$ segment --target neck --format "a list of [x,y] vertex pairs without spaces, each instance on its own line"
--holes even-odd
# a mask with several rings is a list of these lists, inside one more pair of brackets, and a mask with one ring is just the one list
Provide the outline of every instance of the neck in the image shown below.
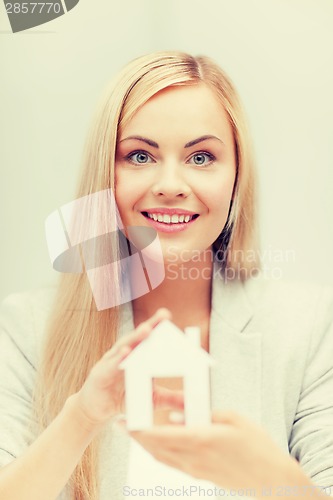
[[212,258],[203,258],[198,262],[191,260],[186,262],[165,264],[165,279],[158,287],[146,294],[132,301],[133,313],[135,326],[148,318],[154,314],[158,308],[165,307],[171,311],[173,322],[181,328],[189,325],[189,317],[190,319],[190,324],[198,324],[206,321],[210,314],[211,304],[211,289],[213,266]]

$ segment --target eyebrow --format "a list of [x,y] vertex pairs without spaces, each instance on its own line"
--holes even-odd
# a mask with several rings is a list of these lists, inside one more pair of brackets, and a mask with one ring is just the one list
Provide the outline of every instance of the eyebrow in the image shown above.
[[[222,143],[224,142],[223,141],[217,137],[212,135],[204,135],[185,144],[184,148],[188,148],[206,140],[210,139],[214,139],[218,140]],[[121,142],[132,139],[141,141],[146,143],[152,147],[159,149],[159,145],[156,142],[144,137],[136,135],[132,136],[130,136],[120,141]]]

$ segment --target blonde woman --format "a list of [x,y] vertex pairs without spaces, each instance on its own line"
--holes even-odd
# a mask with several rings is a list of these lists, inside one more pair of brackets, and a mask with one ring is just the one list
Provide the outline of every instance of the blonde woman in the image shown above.
[[[166,479],[168,488],[190,480],[189,475],[226,489],[252,488],[253,496],[320,498],[333,487],[333,370],[330,352],[333,340],[331,291],[313,286],[303,287],[263,279],[259,270],[256,222],[256,186],[254,166],[242,108],[233,85],[218,65],[209,59],[172,51],[153,53],[134,60],[123,69],[104,96],[88,139],[77,198],[111,188],[124,226],[153,227],[159,236],[166,275],[160,286],[122,306],[97,310],[86,275],[64,274],[56,291],[52,289],[9,296],[2,306],[0,340],[0,498],[15,500],[80,499],[116,500],[137,495],[136,483],[127,482],[139,475],[156,489],[158,480]],[[201,345],[218,361],[211,374],[212,426],[193,429],[170,423],[169,409],[182,411],[183,401],[180,381],[160,380],[154,389],[156,429],[132,434],[151,454],[174,469],[161,465],[142,450],[142,464],[134,441],[113,421],[125,411],[123,374],[118,366],[163,318],[170,318],[181,330],[190,324],[201,326]],[[107,282],[107,293],[117,295],[121,281],[118,271]],[[114,255],[120,257],[120,246],[115,244]],[[116,214],[109,214],[116,228]]]

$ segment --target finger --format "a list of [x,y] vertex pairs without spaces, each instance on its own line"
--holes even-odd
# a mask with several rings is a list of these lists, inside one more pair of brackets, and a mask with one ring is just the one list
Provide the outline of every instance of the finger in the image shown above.
[[122,360],[126,358],[131,351],[130,347],[126,345],[122,345],[124,346],[120,346],[117,350],[115,350],[111,353],[110,351],[107,356],[105,355],[103,356],[103,360],[108,363],[108,365],[112,366],[113,365],[115,367],[119,365]]
[[[161,454],[165,454],[172,453],[170,454],[190,455],[194,452],[197,451],[193,445],[194,436],[184,436],[184,432],[178,433],[173,432],[179,430],[184,431],[184,425],[174,424],[172,425],[164,426],[158,426],[160,430],[163,427],[163,430],[156,433],[147,430],[143,431],[130,431],[129,433],[138,443],[155,456],[158,451]],[[166,428],[170,429],[172,432],[164,432]]]
[[183,455],[179,453],[179,450],[175,450],[165,449],[158,446],[151,446],[146,443],[140,443],[146,450],[149,453],[157,460],[169,466],[182,470],[186,473],[187,463],[189,462],[188,458],[184,463]]
[[119,366],[121,363],[128,355],[132,351],[126,346],[125,346],[111,357],[100,360],[92,369],[98,376],[99,382],[99,387],[105,388],[109,386],[115,381],[115,377],[123,376],[123,370]]
[[250,424],[250,421],[248,420],[240,414],[232,410],[228,410],[222,411],[218,410],[214,410],[212,413],[212,423],[218,423],[227,425],[231,425],[238,426],[243,425]]
[[171,312],[169,309],[165,308],[159,308],[153,316],[146,321],[151,325],[149,326],[155,327],[160,321],[164,319],[168,319],[171,320],[172,316]]
[[164,308],[159,308],[156,312],[152,317],[138,325],[134,332],[126,335],[121,339],[118,340],[111,349],[104,354],[105,357],[111,357],[124,346],[129,346],[132,350],[143,340],[148,337],[153,328],[162,320],[171,318],[171,313],[168,309]]
[[154,315],[145,321],[141,323],[138,326],[135,331],[133,335],[134,335],[133,339],[135,343],[136,336],[138,336],[140,340],[141,335],[145,336],[152,331],[152,329],[156,326],[163,320],[167,319],[171,319],[171,313],[168,309],[164,308],[161,308],[156,311]]
[[185,418],[184,413],[175,411],[171,411],[169,415],[169,420],[170,424],[180,425],[184,425],[185,421]]
[[187,441],[191,442],[195,437],[197,433],[194,427],[188,428],[184,426],[162,425],[154,426],[144,430],[138,431],[130,431],[130,435],[138,441],[143,442],[164,446],[165,447],[176,447],[180,444],[180,440],[183,443]]
[[184,409],[184,396],[183,391],[179,390],[172,390],[167,388],[155,386],[153,393],[153,404],[156,409],[170,408],[179,409]]

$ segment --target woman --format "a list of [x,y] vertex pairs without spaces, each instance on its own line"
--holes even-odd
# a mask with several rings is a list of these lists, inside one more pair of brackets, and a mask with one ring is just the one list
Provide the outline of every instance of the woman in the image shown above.
[[[129,438],[112,424],[113,419],[124,411],[124,385],[119,365],[162,319],[169,318],[182,329],[190,324],[201,326],[201,345],[219,361],[212,375],[213,426],[193,430],[169,424],[169,408],[181,410],[183,406],[180,381],[160,380],[154,389],[157,429],[132,434],[159,459],[190,474],[225,488],[255,488],[255,496],[267,496],[267,487],[272,487],[271,496],[291,495],[281,488],[293,487],[292,496],[323,497],[314,486],[333,487],[333,370],[328,354],[332,341],[330,292],[312,287],[308,291],[255,278],[259,267],[256,242],[256,182],[250,146],[241,105],[231,82],[216,64],[206,57],[195,58],[181,52],[161,52],[138,58],[125,67],[104,97],[89,137],[77,198],[109,188],[113,189],[123,226],[153,227],[157,232],[163,254],[165,278],[160,286],[122,306],[97,311],[86,275],[63,275],[55,297],[52,291],[11,297],[3,304],[1,341],[2,399],[1,433],[0,490],[3,498],[45,499],[58,497],[80,499],[119,499],[132,493],[123,487],[131,472]],[[107,281],[107,293],[116,295],[121,282],[120,269]],[[118,243],[111,258],[120,261],[121,248]],[[48,319],[46,338],[42,337],[46,315]],[[116,214],[111,214],[114,230],[117,226]],[[41,356],[36,355],[40,343],[44,346]],[[32,391],[36,416],[32,416]]]

